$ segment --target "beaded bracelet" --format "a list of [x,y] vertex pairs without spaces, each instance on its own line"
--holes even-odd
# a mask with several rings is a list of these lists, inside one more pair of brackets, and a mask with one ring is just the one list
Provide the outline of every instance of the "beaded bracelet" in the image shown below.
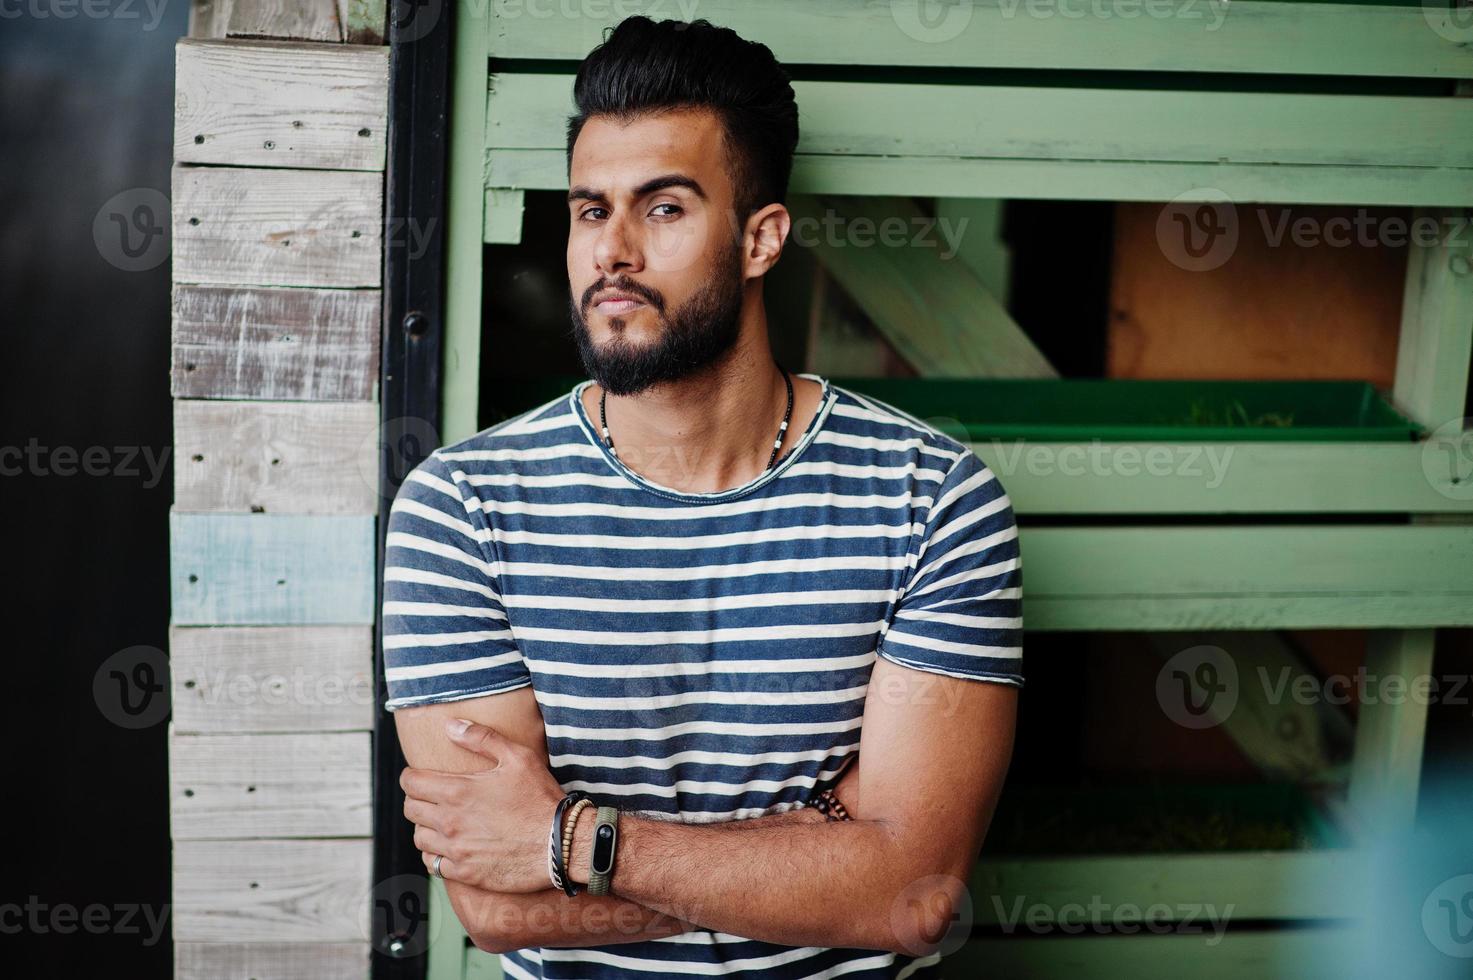
[[[586,807],[594,805],[594,800],[585,796],[575,802],[567,812],[562,833],[561,852],[562,866],[570,882],[571,854],[571,844],[579,814]],[[576,886],[572,894],[577,894]]]
[[831,789],[825,789],[818,794],[810,804],[813,808],[824,814],[829,821],[836,821],[853,820],[847,810],[838,799]]

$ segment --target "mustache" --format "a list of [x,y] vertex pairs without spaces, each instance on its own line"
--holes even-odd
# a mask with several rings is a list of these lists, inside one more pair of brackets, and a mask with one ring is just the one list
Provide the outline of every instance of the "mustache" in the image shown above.
[[664,310],[663,297],[656,291],[635,282],[626,280],[613,282],[605,281],[596,282],[585,291],[582,298],[582,309],[586,310],[592,302],[593,296],[602,291],[610,289],[631,294],[642,299],[657,310]]

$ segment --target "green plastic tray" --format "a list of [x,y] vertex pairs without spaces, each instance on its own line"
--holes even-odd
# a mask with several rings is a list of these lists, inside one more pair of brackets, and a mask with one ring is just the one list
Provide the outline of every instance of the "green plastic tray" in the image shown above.
[[[1074,442],[1081,441],[1407,441],[1422,438],[1426,431],[1397,411],[1370,383],[1358,381],[1265,381],[961,379],[902,379],[829,376],[834,384],[885,401],[964,441],[1003,439]],[[569,391],[582,377],[567,375],[533,379],[499,380],[483,396],[488,425]]]
[[947,432],[959,425],[971,441],[995,439],[1146,441],[1406,441],[1421,438],[1422,429],[1393,408],[1370,383],[1358,381],[1312,381],[1056,380],[1014,379],[1001,380],[833,378],[834,383],[879,399],[935,424]]

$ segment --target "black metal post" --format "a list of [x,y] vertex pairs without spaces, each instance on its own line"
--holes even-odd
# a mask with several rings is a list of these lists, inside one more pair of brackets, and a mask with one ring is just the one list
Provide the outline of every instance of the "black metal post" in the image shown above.
[[[407,473],[437,447],[440,424],[442,322],[444,295],[443,271],[450,56],[455,0],[390,0],[390,94],[385,198],[383,322],[381,355],[380,500],[375,609],[381,609],[385,539],[390,504]],[[405,762],[390,715],[385,710],[382,621],[375,629],[374,838],[371,977],[375,980],[425,980],[428,962],[428,880],[409,823],[402,814],[403,796],[398,780]]]

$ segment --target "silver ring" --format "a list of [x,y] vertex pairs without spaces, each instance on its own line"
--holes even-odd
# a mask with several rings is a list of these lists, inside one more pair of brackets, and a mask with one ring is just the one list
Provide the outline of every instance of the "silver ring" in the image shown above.
[[443,855],[436,855],[432,865],[432,874],[436,877],[444,879],[441,870],[441,864],[443,860]]

